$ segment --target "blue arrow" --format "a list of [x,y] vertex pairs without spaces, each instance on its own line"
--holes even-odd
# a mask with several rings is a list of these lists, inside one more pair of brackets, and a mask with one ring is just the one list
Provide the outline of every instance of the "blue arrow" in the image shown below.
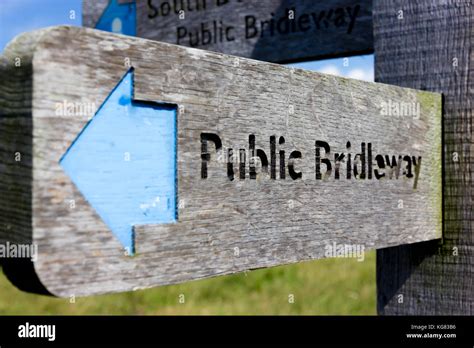
[[131,255],[135,253],[133,226],[139,224],[176,222],[176,108],[172,106],[133,100],[133,67],[124,76],[81,132],[60,160],[60,164],[85,198]]
[[128,35],[132,36],[136,36],[136,6],[135,1],[128,3],[119,3],[118,0],[110,0],[109,3],[96,24],[96,29]]

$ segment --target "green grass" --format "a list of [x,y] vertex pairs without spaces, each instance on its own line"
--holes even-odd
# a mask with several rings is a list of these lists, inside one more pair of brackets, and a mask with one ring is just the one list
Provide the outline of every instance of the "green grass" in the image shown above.
[[[320,315],[375,315],[375,252],[370,252],[365,255],[365,262],[358,262],[354,259],[326,259],[226,276],[140,291],[83,298],[76,298],[76,303],[70,303],[69,299],[61,299],[24,293],[12,286],[4,276],[0,274],[0,315],[46,315],[50,314],[67,315],[125,314],[162,315],[210,314],[219,315],[287,314]],[[185,298],[185,304],[179,303],[179,297],[182,293]],[[289,303],[289,294],[294,294],[294,303]]]

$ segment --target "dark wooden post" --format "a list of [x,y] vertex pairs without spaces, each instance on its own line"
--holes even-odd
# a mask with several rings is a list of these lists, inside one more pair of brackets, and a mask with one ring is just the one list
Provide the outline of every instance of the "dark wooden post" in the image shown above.
[[376,81],[401,86],[444,93],[444,236],[442,244],[433,241],[378,250],[377,258],[378,313],[391,315],[474,314],[474,262],[473,183],[474,145],[472,136],[473,71],[474,64],[472,46],[474,31],[474,5],[471,0],[453,0],[447,1],[435,0],[375,0],[374,4],[375,74]]

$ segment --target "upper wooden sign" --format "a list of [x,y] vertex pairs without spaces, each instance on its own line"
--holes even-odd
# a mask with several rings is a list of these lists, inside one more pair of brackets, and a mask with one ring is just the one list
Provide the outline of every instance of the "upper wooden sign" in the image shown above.
[[[56,27],[20,36],[8,46],[1,60],[0,77],[4,84],[0,90],[0,193],[0,242],[38,245],[34,273],[49,292],[59,296],[83,295],[137,289],[306,260],[356,253],[362,258],[365,250],[441,238],[441,98],[439,94],[342,78],[238,57],[78,27]],[[3,268],[16,282],[31,275]]]
[[[369,53],[373,51],[372,20],[372,0],[336,0],[326,1],[304,0],[285,0],[281,1],[269,0],[253,1],[231,0],[165,0],[139,0],[135,2],[112,0],[109,4],[106,0],[100,1],[84,0],[83,23],[87,26],[165,42],[278,63]],[[136,11],[136,19],[129,14]]]

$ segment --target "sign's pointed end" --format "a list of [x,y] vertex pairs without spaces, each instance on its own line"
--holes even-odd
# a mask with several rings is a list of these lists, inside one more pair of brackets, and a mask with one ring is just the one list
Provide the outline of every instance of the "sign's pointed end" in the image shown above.
[[130,256],[134,256],[135,254],[135,234],[134,227],[132,226],[124,226],[123,231],[124,232],[118,231],[115,234],[119,240],[123,247],[125,251],[125,255]]
[[97,213],[126,250],[126,254],[131,256],[135,254],[134,225],[139,224],[171,223],[176,221],[176,149],[177,145],[176,108],[161,104],[146,102],[137,102],[133,100],[133,67],[120,80],[93,117],[83,129],[60,160],[60,165],[90,205]]

